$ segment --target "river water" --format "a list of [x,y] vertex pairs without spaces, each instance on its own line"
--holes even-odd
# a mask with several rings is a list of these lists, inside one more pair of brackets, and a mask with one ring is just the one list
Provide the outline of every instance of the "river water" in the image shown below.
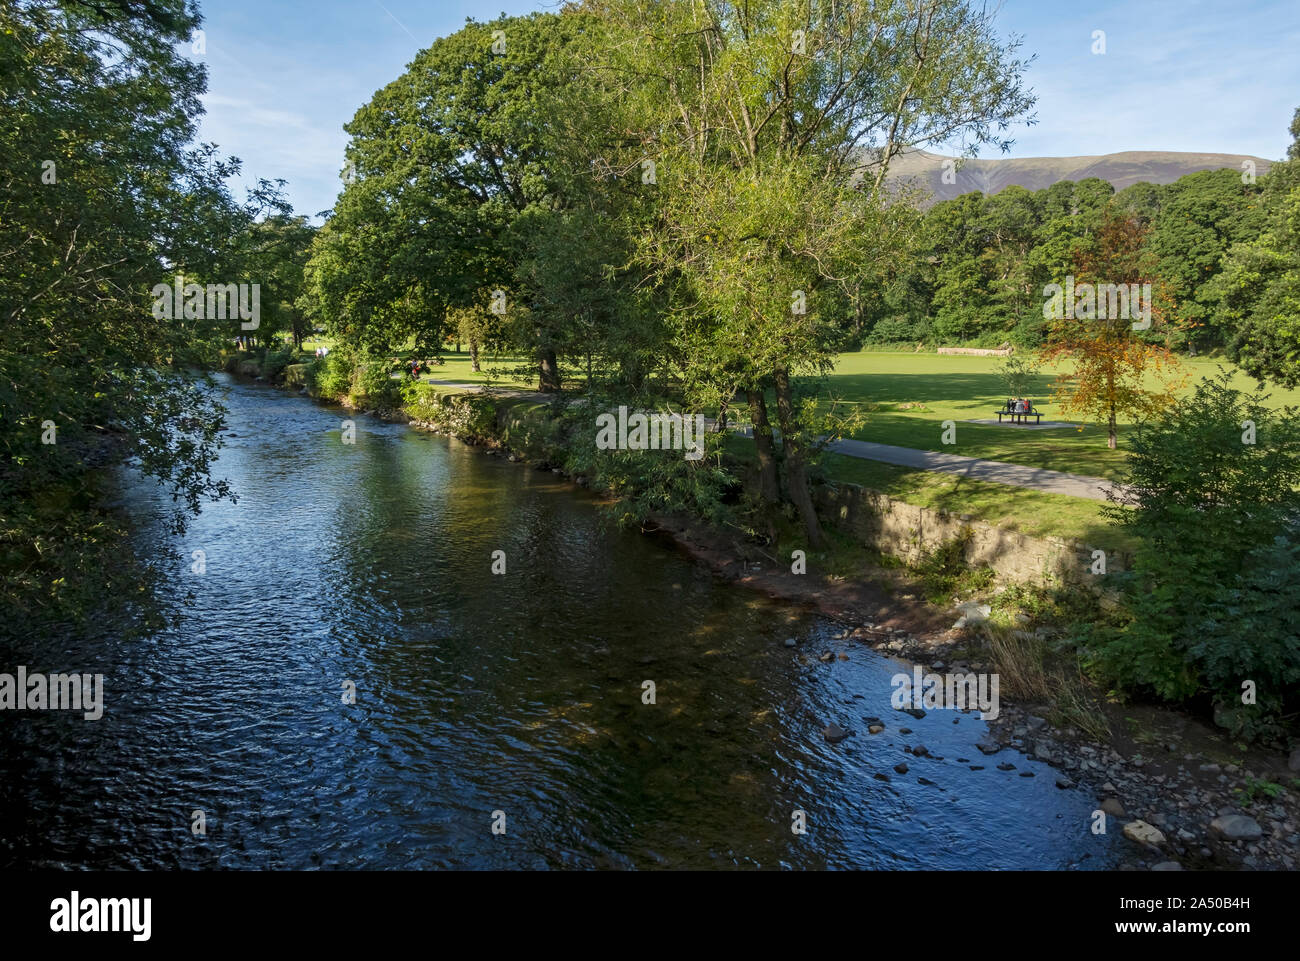
[[[180,623],[148,639],[120,642],[109,628],[96,638],[33,639],[19,655],[30,670],[104,672],[106,709],[98,722],[56,712],[1,714],[0,861],[9,866],[197,868],[1099,868],[1113,865],[1109,839],[1090,833],[1091,797],[1056,787],[1053,769],[1008,750],[987,759],[974,746],[987,727],[977,714],[937,710],[918,720],[890,708],[891,677],[911,667],[834,636],[842,627],[727,586],[661,542],[607,526],[595,498],[550,474],[493,458],[463,444],[221,377],[231,432],[216,471],[231,481],[240,500],[207,507],[178,545],[159,516],[165,503],[152,484],[123,471],[119,497],[135,518],[140,553],[184,552],[164,587]],[[820,734],[829,721],[856,733],[836,746]],[[356,444],[342,444],[340,422],[356,421]],[[887,730],[869,736],[864,717],[881,717]],[[492,573],[493,551],[505,552],[505,574]],[[804,811],[806,833],[792,832],[794,811]],[[642,703],[645,680],[655,684],[655,704]],[[196,549],[205,552],[205,572],[190,569]],[[355,685],[356,703],[344,704],[345,681]],[[193,833],[195,811],[203,812],[205,835]],[[827,651],[848,653],[849,660],[819,661]],[[921,743],[930,759],[903,752]]]

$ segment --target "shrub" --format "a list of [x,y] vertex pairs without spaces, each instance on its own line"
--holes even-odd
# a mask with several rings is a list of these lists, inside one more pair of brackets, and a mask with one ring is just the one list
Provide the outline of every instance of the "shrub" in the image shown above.
[[279,380],[285,368],[296,361],[298,352],[295,346],[291,342],[276,351],[268,349],[265,353],[261,366],[261,374],[267,381],[274,382]]
[[[1122,504],[1109,507],[1110,517],[1138,537],[1140,543],[1130,572],[1117,576],[1130,620],[1119,628],[1085,632],[1092,663],[1125,687],[1150,689],[1163,698],[1176,701],[1205,692],[1213,701],[1220,721],[1246,737],[1274,734],[1300,677],[1300,547],[1295,523],[1300,511],[1300,426],[1295,409],[1269,410],[1262,386],[1251,396],[1231,388],[1229,375],[1221,371],[1218,377],[1204,379],[1190,395],[1135,429]],[[1244,681],[1254,682],[1257,703],[1242,705]]]
[[353,370],[349,392],[350,403],[358,407],[367,407],[391,410],[400,407],[402,403],[402,381],[392,377],[388,364],[383,359],[369,358],[356,364]]
[[920,578],[927,600],[937,605],[947,606],[955,593],[979,593],[991,587],[995,578],[994,572],[988,566],[970,567],[966,560],[967,551],[974,534],[971,528],[965,526],[957,536],[924,555],[911,569]]
[[310,370],[310,386],[314,389],[315,395],[323,399],[338,402],[346,398],[351,390],[354,362],[351,356],[341,351],[335,351],[323,357],[315,360]]
[[1009,355],[996,371],[1003,381],[1008,397],[1024,397],[1031,393],[1039,372],[1039,366],[1029,357],[1021,353]]
[[307,386],[309,374],[311,363],[295,363],[289,365],[284,368],[284,382],[286,386],[293,387]]
[[586,404],[569,406],[562,415],[569,451],[565,466],[570,473],[588,477],[596,487],[602,488],[622,499],[610,508],[620,526],[641,523],[655,512],[696,514],[714,524],[736,526],[736,516],[730,502],[739,492],[741,483],[721,464],[722,434],[706,432],[703,437],[704,453],[698,460],[687,460],[683,450],[600,450],[596,444],[597,435],[596,416],[601,412],[614,412],[622,403],[634,410],[662,410],[662,399],[646,396],[639,399],[614,396],[590,395]]
[[877,322],[863,342],[869,344],[883,344],[913,342],[919,338],[919,332],[916,324],[905,317],[888,317]]
[[414,420],[433,425],[439,430],[463,439],[480,441],[495,435],[497,402],[490,396],[476,393],[453,394],[428,383],[412,382],[401,390],[403,410]]

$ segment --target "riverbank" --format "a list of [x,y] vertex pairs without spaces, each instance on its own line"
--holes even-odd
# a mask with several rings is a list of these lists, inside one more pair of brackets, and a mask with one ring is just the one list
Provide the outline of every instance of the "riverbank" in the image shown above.
[[[1221,732],[1184,713],[1157,706],[1122,705],[1098,698],[1088,705],[1087,731],[1063,715],[1059,702],[1002,696],[999,717],[989,721],[990,737],[980,743],[981,757],[962,760],[1014,767],[1013,752],[1047,763],[1058,771],[1057,788],[1092,793],[1110,831],[1121,831],[1131,843],[1121,870],[1240,869],[1295,870],[1300,849],[1300,758],[1234,747]],[[843,625],[844,659],[859,645],[919,665],[926,674],[982,674],[992,670],[1013,678],[990,636],[1017,635],[1000,639],[1028,647],[1051,637],[1053,630],[999,632],[995,624],[954,626],[951,615],[919,600],[909,580],[877,577],[852,580],[817,573],[797,574],[769,559],[737,558],[737,546],[687,518],[659,518],[656,530],[727,581],[778,600],[807,606]]]
[[[1055,700],[1015,695],[1014,690],[1033,690],[1032,674],[1043,671],[1042,655],[1055,629],[1028,616],[1011,629],[990,621],[975,597],[961,616],[923,600],[924,588],[899,566],[862,564],[852,577],[811,566],[797,575],[785,561],[685,516],[655,516],[645,530],[667,538],[723,579],[781,601],[813,609],[842,624],[840,656],[817,659],[830,671],[859,645],[921,665],[924,671],[1005,675],[1001,711],[981,749],[988,757],[1010,751],[1054,766],[1060,789],[1086,791],[1108,818],[1108,833],[1126,833],[1129,869],[1145,869],[1180,864],[1193,868],[1294,869],[1300,810],[1285,759],[1232,745],[1225,736],[1187,715],[1166,709],[1116,705],[1099,698],[1086,706],[1080,724]],[[414,410],[345,403],[352,409],[465,440],[489,454],[561,474],[564,459],[545,404],[451,391],[427,390]],[[570,476],[578,486],[593,487],[592,477]],[[1026,664],[1023,656],[1036,650],[1040,660]],[[980,766],[981,757],[955,760]]]

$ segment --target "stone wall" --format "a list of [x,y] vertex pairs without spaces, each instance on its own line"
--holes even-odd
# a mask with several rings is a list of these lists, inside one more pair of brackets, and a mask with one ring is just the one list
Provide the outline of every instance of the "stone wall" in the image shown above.
[[1004,348],[994,349],[966,348],[951,348],[943,347],[937,348],[937,354],[981,356],[1009,356],[1014,351],[1010,346]]
[[[965,558],[970,566],[989,565],[1002,581],[1042,585],[1053,579],[1078,579],[1091,582],[1092,548],[1080,541],[1049,537],[1037,538],[970,519],[968,515],[954,515],[902,502],[881,493],[850,484],[840,484],[835,487],[823,486],[813,489],[818,512],[829,525],[850,534],[868,546],[911,563],[960,536],[966,527],[971,531]],[[1106,560],[1108,571],[1123,569],[1132,561],[1126,554],[1108,554]]]

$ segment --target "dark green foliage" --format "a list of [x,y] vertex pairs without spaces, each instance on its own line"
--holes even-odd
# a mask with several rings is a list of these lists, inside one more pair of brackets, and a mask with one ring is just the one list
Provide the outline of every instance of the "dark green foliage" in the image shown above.
[[[262,253],[246,241],[262,214],[286,209],[275,184],[259,180],[244,204],[232,200],[226,181],[239,172],[238,160],[219,158],[215,146],[192,144],[207,79],[203,68],[182,54],[200,21],[192,5],[176,0],[142,3],[0,3],[0,325],[0,600],[6,632],[83,625],[98,618],[106,603],[131,603],[139,597],[122,556],[121,526],[78,493],[92,488],[91,470],[126,459],[164,485],[176,506],[171,521],[177,530],[206,501],[231,492],[209,472],[219,447],[223,413],[211,390],[187,371],[211,362],[242,333],[238,320],[155,315],[152,288],[181,274],[192,283],[265,283],[267,298],[274,302],[276,281],[250,276]],[[48,423],[55,428],[56,443],[46,443]]]
[[735,527],[741,523],[731,503],[739,495],[739,481],[721,464],[721,435],[707,432],[703,437],[705,452],[699,460],[687,460],[683,450],[598,450],[596,416],[603,411],[617,411],[619,404],[648,411],[654,409],[652,401],[639,405],[607,395],[594,397],[587,403],[571,406],[563,412],[567,454],[565,468],[573,474],[587,477],[594,487],[607,490],[621,499],[609,508],[621,525],[645,522],[652,513],[689,513],[721,526]]
[[972,567],[967,563],[966,554],[974,533],[968,526],[957,536],[924,555],[911,569],[921,580],[927,600],[934,604],[946,607],[951,605],[954,594],[969,594],[983,592],[991,587],[995,579],[993,570],[986,566]]
[[[1294,697],[1300,671],[1300,550],[1296,524],[1300,510],[1300,422],[1296,409],[1269,410],[1262,387],[1250,396],[1229,387],[1230,377],[1222,371],[1218,378],[1203,380],[1193,393],[1135,431],[1123,503],[1132,509],[1110,508],[1113,519],[1141,540],[1131,573],[1115,576],[1125,595],[1128,623],[1117,629],[1096,631],[1087,640],[1094,665],[1126,687],[1148,689],[1171,701],[1206,693],[1239,730],[1255,736],[1269,731]],[[1253,707],[1240,704],[1245,681],[1255,682],[1258,703]],[[1248,423],[1254,423],[1254,444],[1250,440]]]
[[1296,111],[1290,128],[1293,138],[1286,161],[1274,165],[1265,179],[1260,201],[1265,226],[1256,234],[1240,237],[1227,256],[1221,272],[1206,287],[1206,300],[1215,304],[1213,323],[1226,333],[1230,356],[1250,374],[1288,386],[1300,385],[1300,109]]
[[[933,344],[995,346],[1007,342],[1033,349],[1044,344],[1043,288],[1073,272],[1076,252],[1089,244],[1108,211],[1135,216],[1148,231],[1148,247],[1156,263],[1171,321],[1157,335],[1169,347],[1201,351],[1228,346],[1263,372],[1297,368],[1292,325],[1276,320],[1299,302],[1291,262],[1299,253],[1264,233],[1270,213],[1285,207],[1285,165],[1280,165],[1259,184],[1243,183],[1240,170],[1220,170],[1192,173],[1169,185],[1136,184],[1116,194],[1105,181],[1061,182],[1034,192],[1013,185],[990,197],[974,192],[935,204],[924,214],[920,241],[913,258],[890,278],[863,284],[865,324],[859,339],[868,344],[926,341]],[[1233,266],[1230,278],[1218,280],[1226,265]],[[1263,277],[1279,278],[1266,290]]]

